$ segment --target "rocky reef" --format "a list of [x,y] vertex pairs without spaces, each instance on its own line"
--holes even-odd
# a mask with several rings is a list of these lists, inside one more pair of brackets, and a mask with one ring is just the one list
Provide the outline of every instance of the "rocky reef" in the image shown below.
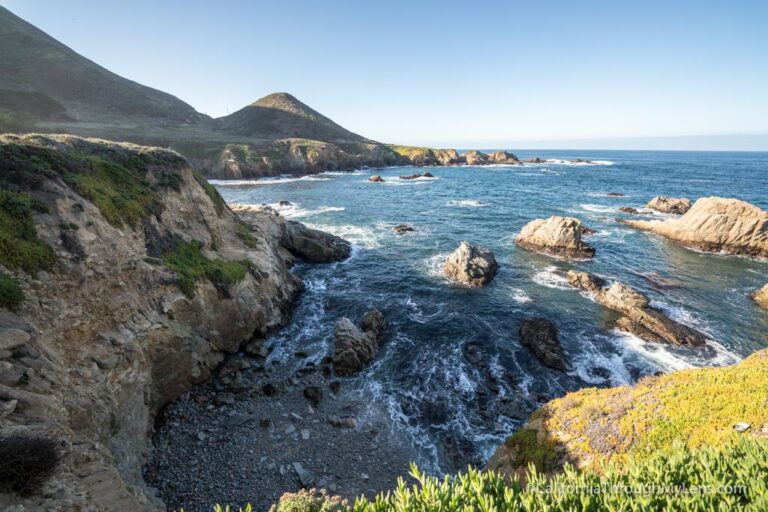
[[344,317],[337,322],[334,333],[335,341],[334,351],[332,360],[334,369],[337,374],[347,376],[358,372],[367,366],[373,359],[383,339],[386,328],[386,322],[381,312],[374,309],[367,312],[360,321],[360,327],[356,326],[349,318]]
[[516,238],[517,245],[529,250],[557,257],[570,258],[592,258],[596,252],[594,248],[582,240],[582,235],[585,234],[585,229],[577,218],[553,216],[547,219],[537,219],[526,224]]
[[768,213],[756,206],[741,200],[717,197],[699,198],[692,207],[681,217],[664,220],[645,221],[641,220],[619,220],[623,224],[663,236],[690,248],[708,252],[713,252],[755,257],[768,258]]
[[492,281],[498,270],[498,266],[492,251],[484,247],[479,247],[471,245],[468,241],[462,241],[459,246],[454,252],[450,254],[444,266],[444,271],[445,275],[452,279],[473,287],[479,287],[484,286]]
[[24,226],[24,230],[3,231],[4,249],[0,262],[4,302],[0,314],[1,359],[0,402],[4,411],[0,422],[4,433],[28,433],[56,439],[64,456],[44,495],[26,498],[2,496],[0,506],[21,505],[20,510],[153,510],[162,507],[143,484],[141,470],[150,448],[149,438],[155,415],[161,406],[209,377],[226,356],[243,345],[261,339],[285,322],[303,283],[288,270],[296,256],[318,262],[347,256],[349,247],[339,239],[304,228],[268,211],[250,213],[247,219],[240,218],[225,205],[219,194],[176,153],[160,149],[66,136],[34,135],[0,137],[0,215],[15,220],[2,226]]
[[615,326],[619,329],[633,334],[647,341],[689,347],[704,345],[707,337],[697,331],[671,319],[660,310],[651,306],[648,298],[637,290],[623,283],[615,282],[608,287],[603,287],[605,283],[602,279],[585,272],[570,271],[565,275],[572,286],[594,293],[595,301],[609,309],[622,315],[615,321]]
[[520,329],[521,343],[532,351],[537,358],[545,365],[554,369],[564,371],[567,366],[567,361],[559,340],[557,330],[553,323],[542,317],[532,317],[525,320]]

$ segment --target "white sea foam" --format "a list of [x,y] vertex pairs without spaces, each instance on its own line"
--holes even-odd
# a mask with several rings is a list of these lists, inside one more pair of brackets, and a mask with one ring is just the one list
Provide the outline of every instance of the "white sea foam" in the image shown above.
[[563,289],[571,289],[566,278],[558,272],[558,268],[554,266],[549,266],[533,275],[532,280],[536,283],[550,288]]
[[614,164],[614,162],[609,160],[591,160],[587,161],[577,162],[571,160],[555,159],[547,159],[546,163],[559,165],[570,166],[609,166]]
[[466,199],[461,200],[456,200],[448,201],[447,204],[448,206],[465,207],[469,207],[482,208],[488,205],[478,200]]
[[325,213],[345,211],[345,207],[327,206],[322,206],[312,209],[305,209],[295,204],[288,206],[280,206],[279,203],[268,205],[279,210],[281,214],[287,218],[301,218],[308,217]]
[[349,241],[355,246],[371,249],[377,248],[381,246],[381,233],[369,227],[350,225],[338,225],[310,223],[304,223],[309,227],[320,230],[325,231],[343,238]]
[[364,174],[367,172],[364,170],[356,170],[352,171],[326,171],[319,174],[322,176],[355,176]]
[[588,204],[579,204],[580,208],[586,211],[596,213],[611,213],[616,211],[616,208],[611,206],[596,204],[592,204],[586,203]]
[[437,254],[430,257],[425,260],[427,272],[427,274],[433,277],[437,277],[447,281],[443,269],[449,255],[449,253]]
[[520,304],[531,302],[532,298],[528,295],[521,289],[517,288],[514,288],[511,290],[512,294],[512,298],[515,302],[522,303]]
[[314,175],[309,176],[297,177],[288,177],[266,178],[256,179],[234,180],[208,180],[212,185],[223,187],[238,187],[251,186],[272,185],[276,185],[300,181],[330,181],[330,178]]

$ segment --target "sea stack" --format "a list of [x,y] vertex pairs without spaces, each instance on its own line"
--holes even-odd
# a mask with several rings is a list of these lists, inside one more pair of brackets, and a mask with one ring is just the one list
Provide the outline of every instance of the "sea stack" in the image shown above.
[[444,273],[450,278],[456,280],[473,287],[477,287],[484,286],[491,282],[497,272],[498,268],[493,252],[489,248],[472,246],[468,241],[462,241],[459,246],[448,258],[444,266]]
[[554,216],[547,219],[537,219],[525,225],[516,239],[516,244],[528,250],[562,258],[590,258],[594,256],[596,250],[581,239],[585,229],[577,218]]

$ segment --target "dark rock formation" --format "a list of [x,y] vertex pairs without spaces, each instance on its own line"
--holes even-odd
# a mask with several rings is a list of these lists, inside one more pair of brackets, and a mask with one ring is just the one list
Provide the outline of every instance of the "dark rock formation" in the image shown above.
[[379,175],[373,175],[368,178],[368,181],[380,183],[386,181]]
[[414,228],[412,226],[404,224],[401,224],[394,227],[393,231],[398,234],[403,234],[409,232],[413,232]]
[[548,320],[542,317],[532,317],[525,320],[520,329],[521,343],[525,346],[545,365],[551,368],[564,371],[567,366],[565,355],[559,341],[556,327]]
[[373,359],[383,339],[386,328],[386,322],[380,312],[374,309],[367,312],[361,320],[359,327],[346,317],[341,318],[336,325],[334,334],[335,338],[335,344],[332,362],[336,374],[348,376],[355,374],[367,366]]

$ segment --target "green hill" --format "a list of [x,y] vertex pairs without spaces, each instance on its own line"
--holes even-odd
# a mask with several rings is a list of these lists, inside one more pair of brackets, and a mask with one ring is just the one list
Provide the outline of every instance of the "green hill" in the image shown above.
[[322,141],[371,142],[366,139],[347,130],[287,93],[275,93],[262,98],[238,111],[228,116],[216,119],[213,124],[220,130],[232,134],[260,138],[301,138]]
[[142,85],[119,76],[80,55],[4,8],[0,6],[0,121],[22,127],[47,126],[54,129],[57,124],[103,123],[110,124],[146,122],[161,125],[206,123],[209,118],[174,96]]

